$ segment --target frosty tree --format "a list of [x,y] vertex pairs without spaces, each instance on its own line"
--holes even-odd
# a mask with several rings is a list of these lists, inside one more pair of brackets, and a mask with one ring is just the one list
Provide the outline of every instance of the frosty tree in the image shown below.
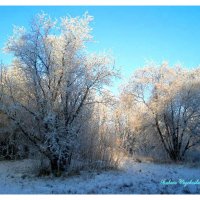
[[[179,66],[173,67],[174,68],[169,67],[167,63],[163,63],[160,67],[154,64],[138,70],[134,73],[124,90],[124,94],[131,95],[136,106],[138,104],[144,108],[140,110],[140,125],[142,132],[146,132],[149,138],[154,136],[154,131],[158,137],[153,139],[159,140],[169,157],[174,161],[181,160],[184,158],[186,152],[193,147],[200,144],[200,133],[199,135],[200,127],[199,123],[200,121],[200,95],[199,84],[200,86],[199,77],[199,69],[188,71]],[[143,145],[145,145],[145,140],[141,140]],[[141,133],[138,137],[142,137]]]
[[103,94],[104,86],[109,84],[112,78],[116,73],[113,66],[113,61],[111,57],[105,54],[87,54],[85,50],[86,42],[92,41],[90,22],[94,19],[86,13],[81,17],[63,17],[59,21],[53,20],[46,14],[38,14],[32,22],[29,31],[22,27],[15,27],[13,35],[8,41],[5,50],[14,54],[14,59],[12,64],[2,78],[4,90],[1,90],[1,102],[0,107],[1,111],[7,115],[10,120],[11,118],[21,131],[34,145],[44,155],[50,160],[52,170],[54,171],[67,169],[70,164],[71,157],[74,146],[77,145],[76,138],[90,117],[93,111],[93,106],[96,101],[96,96],[100,97]]

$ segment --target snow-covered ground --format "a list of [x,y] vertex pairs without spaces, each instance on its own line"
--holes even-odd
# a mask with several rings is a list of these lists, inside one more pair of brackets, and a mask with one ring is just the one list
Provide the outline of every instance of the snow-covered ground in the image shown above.
[[[36,177],[31,169],[35,161],[26,160],[22,161],[0,161],[0,193],[3,194],[182,194],[200,194],[200,185],[196,184],[190,184],[186,186],[178,183],[179,179],[186,181],[200,181],[200,168],[193,168],[180,165],[168,164],[140,163],[134,161],[130,159],[125,159],[120,170],[99,172],[81,172],[81,175],[70,177],[61,177],[57,178],[43,177]],[[161,184],[161,181],[169,181],[169,180],[178,182],[174,185]]]

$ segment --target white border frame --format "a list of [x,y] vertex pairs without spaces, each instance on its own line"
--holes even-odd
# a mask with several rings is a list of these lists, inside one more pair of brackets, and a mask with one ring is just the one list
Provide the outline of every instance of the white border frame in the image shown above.
[[30,2],[22,0],[5,0],[7,1],[2,1],[1,0],[0,5],[6,6],[13,5],[18,5],[37,6],[49,5],[52,6],[61,6],[65,5],[74,6],[93,6],[91,5],[98,6],[98,5],[105,6],[112,6],[114,5],[119,6],[123,6],[128,5],[126,6],[133,5],[137,6],[144,5],[150,5],[165,6],[188,5],[200,5],[200,1],[198,0],[57,0],[59,1],[53,0],[35,0]]

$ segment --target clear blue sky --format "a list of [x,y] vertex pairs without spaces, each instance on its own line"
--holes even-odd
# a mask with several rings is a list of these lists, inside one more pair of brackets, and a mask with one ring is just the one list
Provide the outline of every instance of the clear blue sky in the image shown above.
[[[156,6],[146,7],[128,6],[130,7],[114,6],[109,7],[97,6],[81,6],[75,7],[65,6],[50,7],[52,6],[36,7],[8,7],[0,6],[0,46],[1,48],[12,33],[12,25],[27,26],[33,16],[42,10],[54,17],[58,18],[62,16],[69,15],[74,16],[81,15],[86,11],[88,11],[90,15],[94,16],[94,20],[91,25],[93,28],[93,35],[95,40],[100,42],[95,44],[89,45],[89,51],[102,51],[111,49],[115,58],[117,66],[121,66],[124,77],[128,77],[135,69],[144,65],[147,60],[152,60],[158,62],[165,60],[168,60],[171,65],[179,62],[188,67],[194,67],[200,64],[200,7],[180,7],[162,7]],[[11,57],[0,54],[0,59],[7,63]]]

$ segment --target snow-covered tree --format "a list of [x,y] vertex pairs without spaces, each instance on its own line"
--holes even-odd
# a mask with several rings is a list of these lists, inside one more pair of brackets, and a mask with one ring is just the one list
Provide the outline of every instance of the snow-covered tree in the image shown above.
[[144,109],[140,109],[142,120],[141,126],[143,127],[142,132],[148,132],[148,136],[153,135],[153,131],[157,134],[158,138],[169,157],[173,160],[182,160],[184,157],[187,150],[200,143],[199,125],[200,119],[200,103],[199,105],[200,98],[199,94],[200,92],[199,88],[200,80],[199,71],[185,70],[179,66],[169,67],[167,63],[163,63],[160,67],[154,65],[146,67],[135,72],[126,86],[124,92],[132,96],[133,97],[133,101],[143,105]]
[[101,96],[104,92],[104,86],[109,84],[112,78],[116,73],[113,64],[112,58],[106,54],[88,54],[86,51],[86,43],[92,40],[90,23],[94,18],[86,13],[81,17],[65,17],[58,20],[53,20],[47,15],[43,13],[38,15],[33,19],[29,31],[22,27],[15,27],[13,35],[8,41],[5,50],[13,54],[14,58],[12,65],[8,69],[4,79],[4,91],[1,90],[1,101],[0,110],[7,115],[9,119],[13,120],[21,131],[33,144],[44,155],[50,160],[52,171],[64,170],[69,166],[74,147],[77,143],[77,138],[82,129],[89,120],[93,111],[93,107],[96,101],[96,95]]

